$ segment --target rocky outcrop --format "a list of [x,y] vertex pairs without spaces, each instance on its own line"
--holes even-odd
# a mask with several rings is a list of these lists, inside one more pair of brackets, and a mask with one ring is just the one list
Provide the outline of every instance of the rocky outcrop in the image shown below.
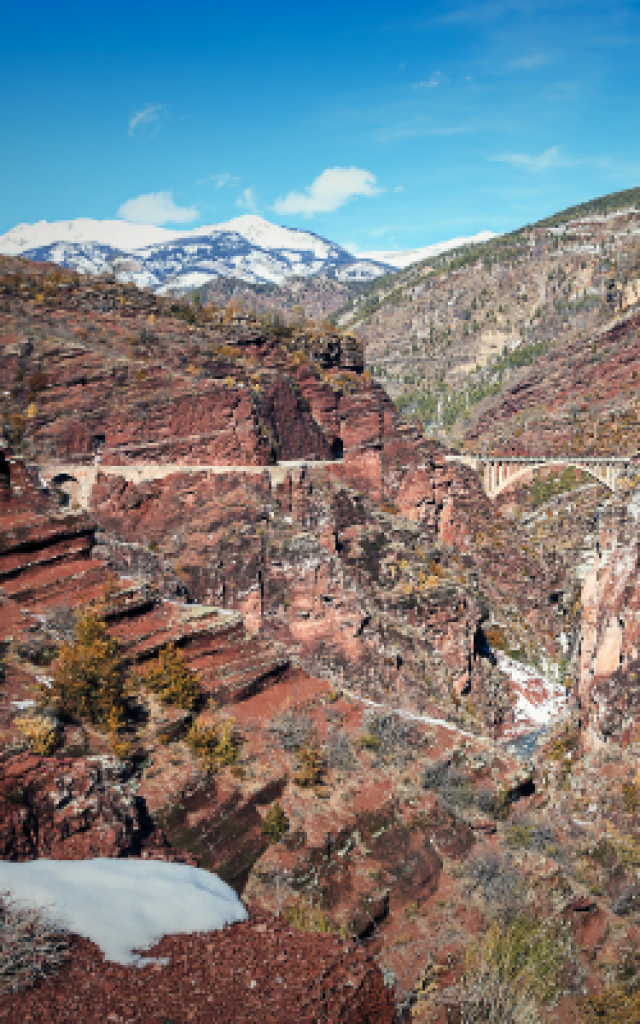
[[0,763],[0,860],[24,861],[42,857],[60,860],[77,860],[98,857],[149,857],[196,865],[196,858],[171,846],[146,813],[144,802],[135,796],[135,787],[122,763],[110,756],[77,758],[41,757],[27,753]]
[[[272,327],[247,314],[198,310],[108,282],[81,282],[78,276],[2,258],[0,284],[7,299],[6,342],[0,361],[0,383],[6,390],[2,412],[5,430],[13,442],[28,441],[33,455],[48,459],[88,461],[99,452],[104,463],[159,461],[230,465],[262,465],[285,459],[322,459],[341,452],[341,422],[353,416],[348,406],[352,395],[361,395],[365,404],[371,401],[371,383],[363,373],[363,346],[355,339],[326,326],[314,330]],[[38,304],[37,317],[30,302]]]
[[640,652],[640,588],[638,584],[638,521],[640,513],[640,497],[637,491],[627,505],[613,504],[603,509],[598,520],[595,550],[590,551],[584,564],[581,597],[581,631],[578,693],[588,727],[587,735],[589,742],[596,743],[610,739],[627,745],[635,735],[638,714],[637,677]]
[[27,1024],[61,1024],[71,1019],[89,1024],[112,1020],[143,1020],[149,1024],[188,1023],[199,1024],[316,1024],[393,1024],[396,1019],[392,991],[384,985],[382,972],[370,956],[329,936],[311,935],[292,930],[284,920],[256,910],[247,921],[204,934],[166,936],[149,952],[152,957],[166,958],[163,965],[127,967],[105,961],[99,949],[87,940],[74,938],[68,961],[61,973],[26,991],[4,995],[0,1009],[0,1021],[22,1020]]
[[466,435],[465,445],[467,449],[506,455],[577,455],[601,457],[606,455],[635,457],[640,445],[637,409],[637,377],[640,370],[640,346],[638,342],[640,315],[637,311],[627,312],[610,326],[593,333],[585,332],[550,349],[518,383],[506,388],[500,398]]
[[[361,692],[402,694],[421,706],[428,698],[423,682],[427,674],[434,694],[468,690],[473,681],[481,688],[482,668],[474,638],[483,614],[482,602],[466,585],[464,575],[440,548],[436,531],[383,514],[375,503],[341,484],[342,465],[330,473],[306,470],[292,471],[281,485],[271,485],[267,476],[177,474],[149,485],[136,485],[111,477],[100,477],[92,495],[93,511],[103,530],[132,546],[140,538],[151,538],[160,558],[171,566],[178,563],[182,579],[193,599],[240,611],[249,627],[288,650],[309,672],[355,685]],[[111,545],[114,568],[118,566],[118,544]]]

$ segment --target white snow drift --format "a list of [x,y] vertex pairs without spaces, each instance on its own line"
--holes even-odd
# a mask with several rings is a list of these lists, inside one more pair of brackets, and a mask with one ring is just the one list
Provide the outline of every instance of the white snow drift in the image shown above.
[[64,861],[41,859],[24,863],[0,862],[0,892],[9,892],[17,902],[30,908],[43,909],[47,918],[90,940],[99,946],[107,959],[118,963],[144,965],[155,961],[133,953],[134,949],[149,949],[163,936],[221,929],[224,924],[247,920],[248,914],[235,892],[216,875],[187,865],[150,860],[97,858],[92,860]]

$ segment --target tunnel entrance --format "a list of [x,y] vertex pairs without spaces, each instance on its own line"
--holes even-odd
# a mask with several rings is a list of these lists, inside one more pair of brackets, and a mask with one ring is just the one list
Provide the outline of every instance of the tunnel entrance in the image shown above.
[[61,507],[69,507],[74,500],[76,499],[79,485],[77,479],[67,473],[62,473],[55,476],[51,482],[51,487]]
[[337,437],[332,440],[330,447],[330,456],[332,460],[341,460],[343,457],[343,447],[344,449],[342,438]]
[[10,476],[10,465],[3,453],[0,453],[0,495],[7,497],[10,492],[11,483]]

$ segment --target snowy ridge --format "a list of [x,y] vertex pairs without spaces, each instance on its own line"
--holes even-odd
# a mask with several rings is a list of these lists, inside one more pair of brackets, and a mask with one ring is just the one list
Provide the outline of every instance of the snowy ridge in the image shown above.
[[341,246],[309,232],[274,225],[256,215],[243,215],[225,223],[188,230],[172,231],[154,226],[129,224],[123,221],[99,221],[84,219],[51,223],[41,221],[33,225],[21,224],[0,237],[0,254],[17,255],[39,261],[56,263],[83,273],[115,272],[120,279],[164,293],[178,294],[219,276],[233,276],[254,284],[277,284],[293,276],[311,276],[322,273],[334,274],[339,280],[372,280],[395,269],[380,260],[355,257]]
[[400,251],[378,251],[358,252],[359,260],[369,259],[382,262],[398,269],[403,269],[412,264],[453,249],[470,244],[476,244],[487,241],[497,237],[496,233],[489,231],[481,231],[475,235],[458,237],[450,240],[415,249]]

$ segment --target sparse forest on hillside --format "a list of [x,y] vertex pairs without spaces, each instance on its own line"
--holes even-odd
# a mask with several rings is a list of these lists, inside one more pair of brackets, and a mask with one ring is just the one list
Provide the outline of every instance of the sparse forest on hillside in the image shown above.
[[505,390],[519,383],[548,350],[595,334],[621,312],[640,302],[640,213],[634,208],[640,194],[637,188],[585,203],[486,243],[454,251],[377,280],[335,314],[336,323],[349,326],[365,339],[368,364],[404,412],[453,440],[460,439],[480,415],[488,410]]

